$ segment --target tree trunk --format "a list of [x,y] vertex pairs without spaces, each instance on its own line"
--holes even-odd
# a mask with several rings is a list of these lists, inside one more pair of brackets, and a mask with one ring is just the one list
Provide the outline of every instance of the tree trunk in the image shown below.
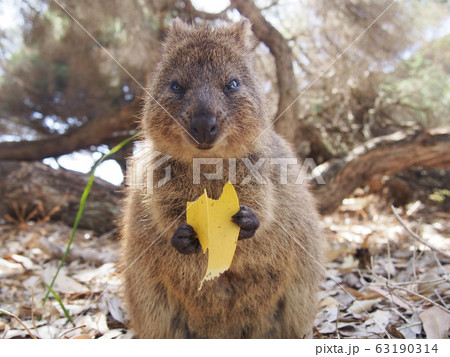
[[294,135],[295,131],[291,128],[295,128],[299,119],[298,92],[296,78],[293,66],[293,58],[292,51],[286,40],[264,17],[261,13],[261,10],[254,5],[253,1],[245,0],[231,0],[231,5],[238,10],[241,14],[249,19],[252,24],[252,29],[255,35],[258,39],[266,44],[275,59],[277,83],[279,95],[278,108],[275,120],[275,127],[279,133],[285,137],[289,142],[294,143]]
[[[0,220],[8,215],[17,220],[25,221],[30,220],[39,221],[51,212],[57,210],[51,215],[51,219],[61,220],[69,225],[73,225],[79,206],[79,202],[89,177],[89,175],[62,169],[55,170],[39,162],[0,161]],[[115,221],[120,211],[121,188],[96,178],[85,206],[85,210],[79,224],[80,228],[90,229],[100,233],[107,232],[115,227]],[[15,207],[21,210],[23,207],[24,213],[17,213]],[[32,211],[37,209],[35,214],[27,218]]]
[[251,0],[231,0],[231,7],[236,8],[241,14],[249,19],[252,24],[252,30],[256,37],[268,47],[275,60],[277,84],[279,97],[278,102],[277,112],[273,122],[276,131],[284,137],[298,149],[307,141],[310,145],[309,152],[307,156],[322,162],[333,155],[330,152],[323,143],[322,138],[319,131],[309,126],[302,122],[299,116],[299,94],[298,87],[293,65],[294,59],[291,47],[288,42],[277,29],[272,26],[262,14],[260,9]]
[[418,130],[401,131],[385,136],[372,139],[362,145],[355,148],[345,157],[333,162],[328,162],[318,166],[316,177],[321,174],[326,184],[322,185],[316,185],[314,189],[320,212],[325,214],[333,212],[341,203],[344,198],[349,196],[356,188],[362,186],[372,177],[376,175],[393,175],[414,166],[419,166],[427,168],[450,168],[450,128],[442,128],[426,132]]

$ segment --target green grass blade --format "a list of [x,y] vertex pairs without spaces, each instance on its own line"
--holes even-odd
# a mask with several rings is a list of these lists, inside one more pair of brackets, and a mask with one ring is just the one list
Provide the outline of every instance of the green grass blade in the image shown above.
[[68,310],[65,307],[58,293],[52,289],[49,285],[45,284],[48,290],[48,292],[50,292],[57,301],[62,309],[65,316],[72,324],[74,326],[75,326],[73,321],[70,315]]
[[93,167],[87,184],[83,192],[82,196],[80,200],[80,205],[73,225],[69,241],[66,247],[65,252],[59,264],[55,274],[49,286],[48,287],[47,292],[43,300],[43,305],[45,304],[51,291],[53,287],[57,277],[61,269],[64,264],[69,252],[79,223],[83,214],[86,201],[89,195],[92,185],[94,181],[94,175],[97,168],[102,162],[110,156],[114,154],[127,144],[136,138],[141,134],[139,132],[131,137],[124,140],[120,143],[111,149],[110,152],[104,155],[97,161]]

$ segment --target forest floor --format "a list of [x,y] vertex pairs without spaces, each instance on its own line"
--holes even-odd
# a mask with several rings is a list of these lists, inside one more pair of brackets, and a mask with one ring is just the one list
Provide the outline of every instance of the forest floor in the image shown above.
[[[319,308],[314,329],[314,338],[445,338],[449,336],[450,320],[450,233],[448,205],[448,191],[440,204],[428,199],[415,200],[404,207],[395,209],[398,219],[389,205],[380,195],[369,194],[361,192],[345,200],[336,213],[323,217],[327,235],[327,249],[324,278],[319,296]],[[132,338],[133,332],[129,327],[116,261],[120,253],[115,231],[98,237],[90,231],[78,230],[68,258],[54,286],[73,322],[68,321],[58,301],[52,296],[43,304],[46,288],[44,282],[50,283],[69,238],[71,228],[57,222],[17,222],[13,224],[4,220],[0,226],[0,338]],[[412,231],[408,232],[398,218]]]

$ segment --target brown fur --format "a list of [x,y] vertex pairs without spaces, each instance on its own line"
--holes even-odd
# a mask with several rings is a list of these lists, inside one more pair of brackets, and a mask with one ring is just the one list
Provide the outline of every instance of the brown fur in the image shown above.
[[[287,143],[270,129],[260,138],[253,142],[269,124],[268,116],[258,80],[253,68],[246,22],[211,29],[205,25],[189,26],[179,22],[174,25],[164,46],[162,58],[152,82],[150,93],[168,112],[149,97],[144,110],[142,123],[146,142],[154,150],[171,155],[171,159],[155,171],[155,182],[164,175],[164,168],[170,164],[173,178],[160,188],[155,188],[151,194],[145,189],[146,181],[145,169],[151,164],[149,156],[140,157],[138,179],[143,185],[129,187],[122,227],[123,263],[125,289],[134,328],[139,338],[301,338],[309,335],[315,314],[317,286],[321,275],[320,260],[321,231],[318,227],[318,219],[311,196],[303,185],[294,184],[295,175],[290,171],[289,185],[279,184],[277,165],[271,165],[266,161],[259,171],[267,183],[258,185],[252,175],[250,183],[242,184],[249,171],[239,158],[248,157],[254,164],[260,158],[283,157],[296,157]],[[184,255],[169,244],[174,231],[185,219],[186,202],[195,200],[206,189],[211,197],[218,198],[228,178],[228,160],[224,160],[224,180],[206,180],[203,174],[200,185],[193,184],[192,161],[193,157],[237,158],[236,189],[241,205],[248,205],[259,219],[260,225],[254,237],[239,241],[231,268],[220,277],[204,284],[202,290],[197,289],[206,269],[207,256],[200,253]],[[211,150],[198,150],[180,125],[187,129],[192,116],[205,108],[215,114],[220,127],[219,139]],[[228,96],[222,90],[231,78],[239,78],[241,88]],[[172,80],[177,80],[187,90],[181,99],[169,91]]]

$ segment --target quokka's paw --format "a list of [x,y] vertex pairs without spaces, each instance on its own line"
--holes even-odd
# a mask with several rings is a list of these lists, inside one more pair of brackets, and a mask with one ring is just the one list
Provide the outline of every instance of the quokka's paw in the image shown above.
[[260,223],[254,212],[246,206],[240,206],[240,211],[236,213],[236,214],[232,216],[232,220],[240,227],[239,239],[244,239],[253,237],[257,228],[258,228]]
[[171,240],[171,244],[182,254],[191,254],[196,253],[200,251],[201,247],[200,243],[192,226],[191,226],[186,223],[182,223],[176,230]]

